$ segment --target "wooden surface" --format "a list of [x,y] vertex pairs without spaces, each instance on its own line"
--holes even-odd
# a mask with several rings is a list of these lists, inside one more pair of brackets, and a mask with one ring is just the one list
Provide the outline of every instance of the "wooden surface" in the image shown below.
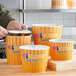
[[26,75],[31,76],[39,76],[37,75],[45,76],[43,75],[48,76],[46,75],[51,76],[76,76],[76,70],[71,70],[58,72],[50,70],[51,69],[47,69],[47,71],[43,73],[24,73],[22,70],[22,66],[21,65],[19,66],[9,65],[7,64],[7,60],[5,59],[1,60],[3,59],[0,59],[0,76],[28,76]]

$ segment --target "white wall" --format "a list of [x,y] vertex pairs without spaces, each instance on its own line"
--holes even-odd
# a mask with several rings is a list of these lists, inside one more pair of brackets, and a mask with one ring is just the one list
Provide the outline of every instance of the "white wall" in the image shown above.
[[76,14],[74,13],[61,13],[57,12],[59,13],[27,13],[26,16],[26,24],[31,27],[31,24],[36,23],[46,23],[57,24],[62,25],[66,27],[69,27],[67,26],[71,27],[76,26]]

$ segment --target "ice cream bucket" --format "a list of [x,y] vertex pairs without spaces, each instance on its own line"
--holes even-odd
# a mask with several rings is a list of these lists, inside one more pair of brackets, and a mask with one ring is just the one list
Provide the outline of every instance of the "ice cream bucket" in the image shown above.
[[47,67],[48,57],[49,48],[51,48],[49,46],[37,45],[27,45],[25,46],[21,46],[19,47],[21,54],[22,63],[22,67],[24,72],[42,72],[46,71]]
[[[27,35],[22,36],[21,34],[27,34],[26,33],[28,32],[24,31],[25,32],[23,33],[23,31],[9,31],[9,35],[7,36],[6,37],[6,44],[7,58],[7,63],[11,65],[21,65],[22,64],[21,59],[21,55],[19,50],[19,46],[24,45],[30,45],[31,43],[31,34],[29,32],[30,35],[25,36]],[[18,35],[19,33],[20,35],[21,36]],[[13,34],[13,35],[12,36],[12,34]]]
[[72,59],[72,55],[74,42],[73,40],[65,39],[52,39],[54,40],[49,40],[50,44],[51,52],[51,59],[58,60],[71,60]]

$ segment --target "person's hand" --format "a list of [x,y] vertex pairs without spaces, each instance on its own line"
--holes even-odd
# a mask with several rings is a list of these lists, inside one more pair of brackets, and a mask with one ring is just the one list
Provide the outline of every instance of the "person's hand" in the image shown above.
[[27,28],[25,25],[17,21],[13,20],[12,20],[8,23],[7,28],[9,30],[26,30]]
[[0,39],[1,39],[7,35],[8,33],[8,31],[2,27],[0,25]]

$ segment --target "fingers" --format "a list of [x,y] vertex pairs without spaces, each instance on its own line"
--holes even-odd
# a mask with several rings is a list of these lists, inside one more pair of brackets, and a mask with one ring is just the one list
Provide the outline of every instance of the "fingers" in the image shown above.
[[22,26],[21,28],[20,26],[18,30],[22,31]]
[[17,21],[13,20],[9,22],[7,26],[7,29],[10,30],[27,30],[27,27],[23,24]]
[[26,27],[24,26],[22,26],[22,30],[26,30]]
[[0,25],[0,38],[1,38],[5,37],[8,33],[8,31],[2,27]]
[[22,26],[22,30],[28,30],[27,26],[23,25]]
[[4,38],[0,36],[0,39]]
[[0,38],[1,38],[5,37],[5,33],[4,35],[1,31],[0,34]]
[[5,29],[1,31],[3,32],[2,33],[5,35],[9,34],[8,33]]

